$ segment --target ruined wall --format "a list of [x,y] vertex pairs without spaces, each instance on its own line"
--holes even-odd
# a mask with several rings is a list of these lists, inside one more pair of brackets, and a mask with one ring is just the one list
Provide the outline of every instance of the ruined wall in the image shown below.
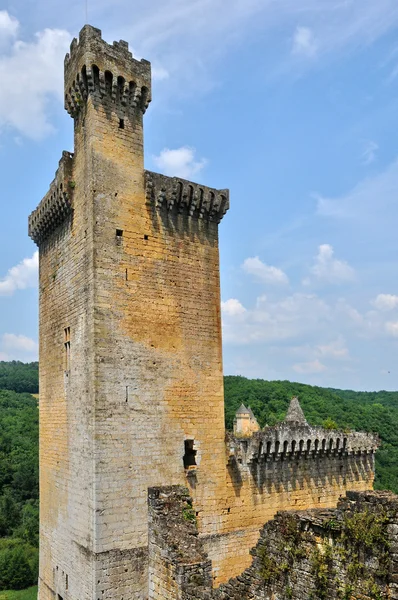
[[[326,508],[336,507],[339,497],[349,490],[361,491],[373,488],[374,472],[374,454],[378,445],[378,437],[370,434],[329,431],[304,425],[284,423],[274,427],[269,427],[247,438],[237,438],[228,434],[226,441],[228,460],[226,472],[226,487],[215,508],[215,516],[218,520],[218,534],[208,536],[198,514],[198,524],[206,551],[211,559],[216,584],[235,576],[251,563],[249,551],[257,542],[259,530],[265,522],[273,518],[278,510],[306,509],[315,507]],[[195,489],[190,485],[191,494],[195,499]]]
[[[189,513],[190,500],[183,488],[149,490],[150,530],[150,600],[349,600],[398,599],[398,497],[388,492],[349,492],[336,509],[317,509],[305,511],[279,513],[261,529],[259,543],[252,551],[252,565],[239,576],[214,590],[207,576],[208,558],[200,540],[195,537],[195,525]],[[171,536],[169,523],[177,535]]]

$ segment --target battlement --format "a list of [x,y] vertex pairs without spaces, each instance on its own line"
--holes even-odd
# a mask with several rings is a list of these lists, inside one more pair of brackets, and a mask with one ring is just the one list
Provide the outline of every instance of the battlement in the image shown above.
[[[235,427],[234,434],[229,436],[230,461],[246,465],[263,460],[280,460],[328,456],[346,456],[350,454],[373,454],[379,446],[379,439],[376,434],[361,432],[349,432],[338,430],[330,430],[319,427],[311,427],[306,420],[298,399],[294,397],[291,401],[284,421],[273,427],[266,427],[261,431],[254,431],[249,438],[238,434]],[[245,410],[249,412],[242,404],[236,414],[236,418]]]
[[230,460],[236,459],[238,463],[247,464],[264,460],[285,460],[302,458],[312,458],[326,456],[342,456],[352,454],[373,454],[379,446],[379,439],[376,434],[361,432],[347,432],[335,430],[327,430],[320,427],[302,426],[292,426],[287,423],[283,423],[274,427],[266,427],[261,431],[253,434],[250,439],[242,439],[231,435],[228,440],[229,446]]
[[137,110],[144,113],[151,99],[151,64],[146,60],[135,60],[128,47],[128,43],[122,40],[111,45],[103,40],[99,29],[86,25],[80,32],[78,41],[75,37],[70,45],[70,51],[65,58],[65,109],[74,118],[78,115],[90,95],[95,106],[100,103],[117,112],[120,118],[133,117]]
[[229,208],[229,190],[225,189],[219,190],[200,185],[180,178],[167,176],[149,171],[145,171],[146,189],[146,197],[148,202],[157,209],[187,214],[192,217],[200,219],[205,219],[219,223]]
[[38,206],[29,216],[28,227],[28,233],[32,240],[39,246],[72,212],[72,199],[73,187],[72,178],[73,154],[64,151],[54,178],[47,193]]

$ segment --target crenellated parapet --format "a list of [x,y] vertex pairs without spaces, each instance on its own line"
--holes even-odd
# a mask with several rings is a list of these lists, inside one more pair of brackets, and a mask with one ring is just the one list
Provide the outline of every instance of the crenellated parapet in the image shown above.
[[235,458],[238,463],[249,465],[250,463],[271,460],[285,460],[301,458],[312,458],[326,456],[344,456],[355,454],[373,454],[379,446],[379,439],[376,434],[361,432],[348,432],[336,430],[327,430],[320,427],[302,426],[291,426],[287,422],[273,427],[266,427],[262,431],[255,433],[249,438],[242,439],[231,435],[228,438],[229,453],[231,459]]
[[198,219],[205,219],[219,223],[229,208],[229,190],[225,189],[219,190],[200,185],[180,178],[167,176],[149,171],[145,171],[147,202],[159,210],[172,211],[185,214]]
[[64,151],[57,171],[55,177],[50,186],[51,187],[38,206],[29,217],[29,235],[38,246],[71,214],[73,206],[72,205],[73,183],[72,178],[73,154]]
[[70,49],[70,53],[65,56],[65,109],[73,118],[77,117],[90,96],[93,101],[94,105],[102,104],[107,110],[114,110],[120,118],[133,118],[138,112],[144,113],[151,99],[151,66],[149,62],[143,59],[139,61],[134,58],[128,47],[128,43],[122,40],[111,45],[103,40],[99,29],[86,25],[81,31],[78,39],[73,39]]
[[[373,433],[333,430],[310,426],[306,420],[298,399],[294,397],[291,401],[284,421],[275,426],[267,426],[262,430],[253,433],[249,436],[239,435],[234,430],[234,435],[228,434],[227,440],[229,451],[230,462],[247,465],[264,461],[331,456],[339,457],[351,455],[373,454],[379,446],[379,437]],[[243,411],[241,406],[237,412],[237,416]]]

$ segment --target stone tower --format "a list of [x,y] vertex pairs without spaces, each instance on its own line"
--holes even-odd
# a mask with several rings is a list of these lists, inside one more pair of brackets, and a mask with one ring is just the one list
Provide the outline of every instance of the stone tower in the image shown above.
[[218,224],[229,206],[228,191],[211,189],[176,178],[169,178],[143,170],[143,116],[151,98],[151,63],[134,59],[126,42],[104,43],[99,30],[85,25],[65,59],[65,108],[74,120],[74,154],[64,152],[49,191],[29,218],[29,234],[40,248],[40,482],[41,514],[39,600],[130,600],[147,598],[148,572],[147,549],[147,487],[185,483],[189,476],[195,495],[195,507],[200,527],[210,535],[217,526],[213,520],[215,499],[222,496],[225,484],[225,459],[219,275]]

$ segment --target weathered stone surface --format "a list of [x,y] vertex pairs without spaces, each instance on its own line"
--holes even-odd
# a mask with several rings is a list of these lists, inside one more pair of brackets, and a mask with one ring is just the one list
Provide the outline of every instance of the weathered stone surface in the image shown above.
[[73,195],[74,183],[72,180],[73,154],[64,151],[54,180],[51,184],[49,191],[40,203],[36,210],[29,216],[29,235],[37,245],[41,245],[71,214],[73,210]]
[[190,182],[179,178],[166,176],[148,171],[146,171],[146,193],[149,203],[159,210],[164,210],[181,214],[186,214],[192,217],[219,222],[222,218],[229,208],[229,190],[218,190]]
[[[201,565],[208,564],[207,556],[195,537],[195,532],[191,523],[189,529],[184,523],[184,503],[189,502],[186,491],[174,488],[151,490],[149,505],[149,546],[154,549],[150,572],[150,600],[343,600],[363,600],[397,598],[397,585],[398,565],[391,560],[390,548],[398,518],[398,496],[384,492],[369,492],[350,494],[340,502],[336,509],[289,512],[278,512],[274,519],[262,528],[259,541],[251,553],[253,557],[252,565],[240,575],[215,589],[207,576],[194,586],[186,577],[176,577],[176,571],[183,572],[190,564],[189,556],[194,557],[194,568],[202,574]],[[168,525],[170,512],[173,514],[172,530],[179,533],[171,536]],[[162,502],[153,502],[153,496],[162,497]],[[157,585],[152,587],[152,580],[156,580]]]

